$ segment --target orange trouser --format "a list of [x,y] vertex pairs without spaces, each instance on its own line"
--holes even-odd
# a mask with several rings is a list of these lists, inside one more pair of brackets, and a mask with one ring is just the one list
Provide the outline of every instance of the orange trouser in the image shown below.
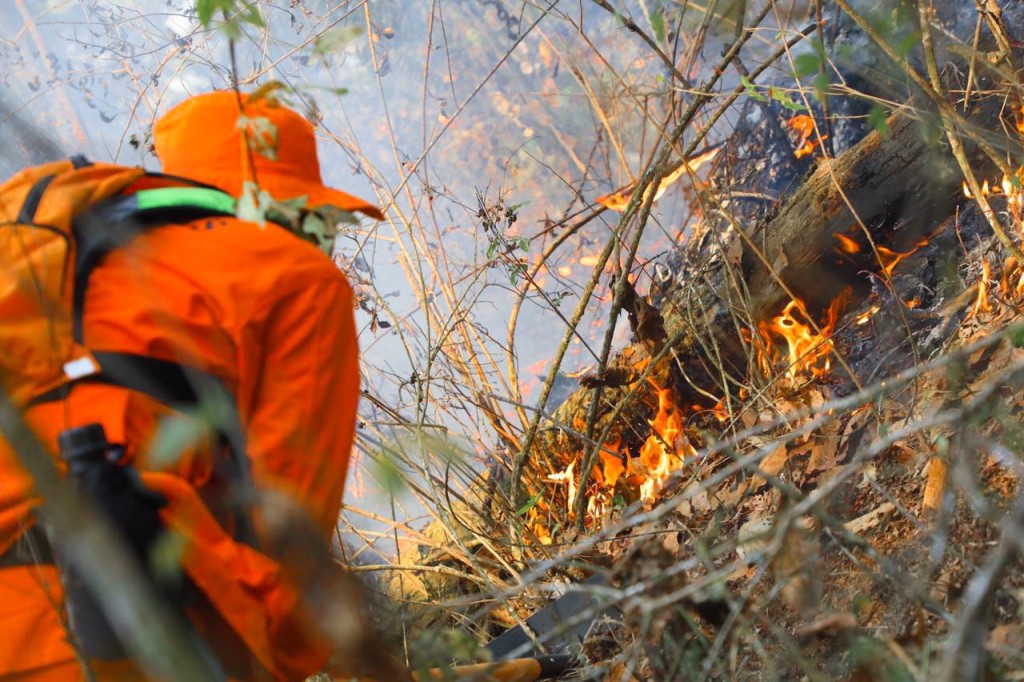
[[4,606],[0,622],[0,670],[10,671],[0,679],[21,682],[77,682],[84,679],[80,666],[69,643],[60,605],[63,596],[58,571],[55,566],[26,566],[0,569],[0,604]]

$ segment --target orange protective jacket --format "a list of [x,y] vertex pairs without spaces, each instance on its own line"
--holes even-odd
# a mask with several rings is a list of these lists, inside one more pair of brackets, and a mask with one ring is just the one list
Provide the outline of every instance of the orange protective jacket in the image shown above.
[[[245,435],[252,476],[257,487],[285,493],[308,513],[329,543],[339,510],[353,437],[359,388],[358,356],[351,288],[338,268],[315,247],[273,223],[265,226],[218,216],[146,231],[111,253],[91,274],[84,305],[84,342],[91,350],[140,354],[204,370],[219,377],[234,395]],[[280,564],[231,539],[197,497],[212,480],[211,450],[198,445],[170,464],[147,461],[147,451],[166,408],[145,395],[114,385],[76,383],[67,399],[29,408],[25,417],[54,452],[59,431],[95,421],[104,425],[109,441],[122,444],[147,483],[171,500],[163,515],[168,526],[186,534],[190,543],[183,560],[186,571],[273,680],[301,679],[322,667],[330,654],[326,641],[310,630],[295,587],[284,578]],[[0,568],[0,680],[63,681],[82,679],[62,623],[60,586],[55,568],[43,566]],[[0,554],[32,523],[32,485],[12,454],[0,447]]]

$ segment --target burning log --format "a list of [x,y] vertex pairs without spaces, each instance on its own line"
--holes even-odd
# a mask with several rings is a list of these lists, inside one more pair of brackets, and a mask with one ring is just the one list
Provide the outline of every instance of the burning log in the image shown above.
[[[891,272],[898,254],[908,255],[963,203],[962,177],[953,155],[923,138],[920,121],[898,114],[891,118],[887,137],[873,132],[843,155],[831,161],[823,159],[816,170],[770,220],[748,232],[742,260],[753,320],[757,325],[770,319],[792,300],[791,292],[801,298],[813,313],[828,308],[844,289],[852,286],[854,301],[868,293],[868,282],[859,272]],[[1000,102],[981,101],[968,119],[976,131],[1001,131]],[[995,168],[975,146],[971,159],[977,168]],[[880,246],[873,252],[867,238]]]
[[[912,113],[899,112],[889,118],[885,135],[874,131],[834,159],[822,158],[800,187],[766,218],[752,225],[729,224],[739,238],[737,253],[718,258],[720,265],[698,287],[679,287],[658,311],[629,287],[624,307],[630,313],[637,342],[564,403],[554,417],[559,426],[543,431],[535,446],[547,454],[541,461],[561,462],[567,467],[554,473],[559,484],[568,483],[570,503],[575,494],[610,497],[605,478],[618,482],[627,499],[653,499],[671,469],[683,466],[700,436],[687,430],[690,421],[717,414],[723,396],[734,395],[758,362],[763,375],[772,375],[781,364],[789,381],[820,376],[830,368],[831,336],[845,307],[859,305],[872,291],[870,274],[889,280],[899,263],[921,249],[965,200],[960,167],[950,150],[925,133],[932,122],[923,98]],[[1002,155],[1012,151],[1004,130],[1017,128],[1017,120],[1006,120],[1003,99],[975,95],[965,110],[961,130],[971,165],[981,176],[993,175],[996,167],[973,139]],[[815,151],[807,120],[792,120],[784,126],[799,139],[790,141],[804,157]],[[592,472],[580,472],[579,453],[597,447],[602,453]],[[587,417],[594,399],[599,400],[596,423],[587,433]],[[578,490],[580,478],[603,482],[597,491]],[[613,444],[585,442],[606,432]],[[1012,179],[1000,186],[1008,196],[1015,191]],[[707,263],[715,255],[706,251],[693,259]],[[645,330],[638,318],[658,319]],[[728,270],[727,264],[738,264],[738,278]],[[864,324],[876,310],[865,313],[857,323]],[[613,476],[605,471],[613,458]],[[667,355],[658,351],[667,344],[671,352]],[[662,360],[648,369],[653,356]]]

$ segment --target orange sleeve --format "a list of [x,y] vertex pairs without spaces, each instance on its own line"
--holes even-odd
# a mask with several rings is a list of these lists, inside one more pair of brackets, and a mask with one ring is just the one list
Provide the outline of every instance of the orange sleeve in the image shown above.
[[[259,313],[253,315],[239,337],[239,376],[244,382],[239,391],[239,408],[248,427],[247,448],[256,485],[286,492],[303,507],[327,537],[334,530],[340,506],[354,435],[359,388],[359,371],[352,291],[343,274],[326,258],[321,269],[300,271]],[[246,377],[256,378],[258,383],[245,385]]]

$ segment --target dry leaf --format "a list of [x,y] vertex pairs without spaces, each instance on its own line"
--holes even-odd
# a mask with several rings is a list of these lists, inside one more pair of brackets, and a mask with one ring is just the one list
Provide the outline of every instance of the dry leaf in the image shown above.
[[838,448],[838,440],[833,439],[829,439],[824,441],[820,440],[811,445],[810,451],[810,455],[805,472],[809,475],[819,471],[828,470],[835,466],[839,459]]
[[756,519],[744,523],[738,531],[736,553],[742,559],[748,559],[753,562],[758,560],[771,544],[771,535],[773,523],[773,519]]
[[[784,467],[789,457],[785,444],[781,444],[760,462],[759,470],[770,476],[776,476]],[[751,480],[751,490],[758,489],[767,483],[766,479],[759,475],[754,475]]]
[[809,618],[818,611],[822,589],[822,585],[818,569],[820,550],[813,520],[805,516],[795,521],[789,529],[778,552],[772,560],[772,570],[776,580],[784,583],[780,593],[782,600],[805,618]]
[[894,503],[885,503],[874,510],[844,524],[844,527],[850,532],[858,535],[879,525],[885,517],[896,509]]

